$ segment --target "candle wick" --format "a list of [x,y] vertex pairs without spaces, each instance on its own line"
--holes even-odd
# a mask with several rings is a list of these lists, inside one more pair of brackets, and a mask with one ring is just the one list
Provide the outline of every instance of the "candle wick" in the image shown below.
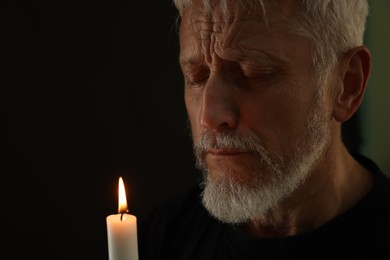
[[129,210],[125,210],[127,211],[121,213],[120,221],[121,220],[122,222],[123,218],[123,215],[128,212],[129,212]]

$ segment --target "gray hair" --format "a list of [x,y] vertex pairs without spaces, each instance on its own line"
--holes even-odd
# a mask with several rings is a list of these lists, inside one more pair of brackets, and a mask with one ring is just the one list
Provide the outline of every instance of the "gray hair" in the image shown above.
[[[352,48],[362,45],[363,41],[366,21],[368,14],[368,0],[300,0],[299,4],[301,10],[295,21],[292,22],[292,30],[298,34],[313,41],[315,52],[313,56],[313,65],[318,77],[322,73],[326,74],[337,62],[342,55],[347,51]],[[240,1],[243,7],[247,8],[260,7],[266,15],[266,10],[264,4],[264,0],[233,0]],[[193,4],[194,0],[172,0],[179,12],[179,16],[183,15],[183,10],[188,6]],[[211,13],[213,0],[202,0],[206,12]],[[223,12],[228,12],[228,4],[229,0],[219,0],[220,7]]]

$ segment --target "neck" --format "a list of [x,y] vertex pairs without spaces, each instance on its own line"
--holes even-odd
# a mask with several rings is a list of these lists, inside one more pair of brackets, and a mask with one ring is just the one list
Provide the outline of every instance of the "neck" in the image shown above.
[[278,207],[274,209],[264,218],[253,220],[245,226],[245,231],[254,236],[263,237],[288,236],[305,233],[313,230],[330,221],[349,209],[363,198],[371,188],[373,182],[371,174],[351,156],[343,144],[339,142],[332,145],[299,189],[290,197],[281,203]]

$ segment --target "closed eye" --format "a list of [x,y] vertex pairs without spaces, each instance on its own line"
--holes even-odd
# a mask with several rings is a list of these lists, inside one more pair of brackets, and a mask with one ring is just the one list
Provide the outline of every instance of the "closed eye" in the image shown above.
[[248,78],[254,78],[268,76],[273,74],[281,70],[281,68],[277,66],[263,66],[248,64],[242,64],[241,66],[241,70],[244,76]]
[[198,65],[200,66],[195,66],[190,68],[186,68],[184,72],[184,77],[186,85],[193,87],[200,86],[204,84],[208,79],[210,75],[210,71],[208,67]]

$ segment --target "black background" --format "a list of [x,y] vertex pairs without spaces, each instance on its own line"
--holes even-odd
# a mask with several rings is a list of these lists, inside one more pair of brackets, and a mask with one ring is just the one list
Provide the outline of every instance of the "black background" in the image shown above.
[[[2,259],[108,259],[105,217],[117,213],[117,185],[119,176],[124,177],[130,213],[141,219],[164,200],[197,182],[200,175],[194,168],[192,152],[183,97],[182,77],[178,65],[178,47],[175,26],[176,12],[169,0],[147,1],[2,1],[0,17],[1,51],[1,85],[0,90],[1,112],[1,177],[0,200],[1,218],[0,235],[2,239],[0,254]],[[355,120],[351,120],[348,141],[353,149],[358,150],[356,139],[360,141]]]
[[117,213],[117,185],[119,176],[124,176],[130,213],[141,219],[162,201],[196,182],[199,176],[194,167],[183,97],[182,79],[178,64],[178,47],[175,26],[176,12],[169,0],[159,1],[37,1],[6,1],[1,3],[0,23],[1,43],[1,85],[0,89],[1,111],[1,187],[0,192],[2,220],[0,230],[2,259],[108,259],[105,216]]

